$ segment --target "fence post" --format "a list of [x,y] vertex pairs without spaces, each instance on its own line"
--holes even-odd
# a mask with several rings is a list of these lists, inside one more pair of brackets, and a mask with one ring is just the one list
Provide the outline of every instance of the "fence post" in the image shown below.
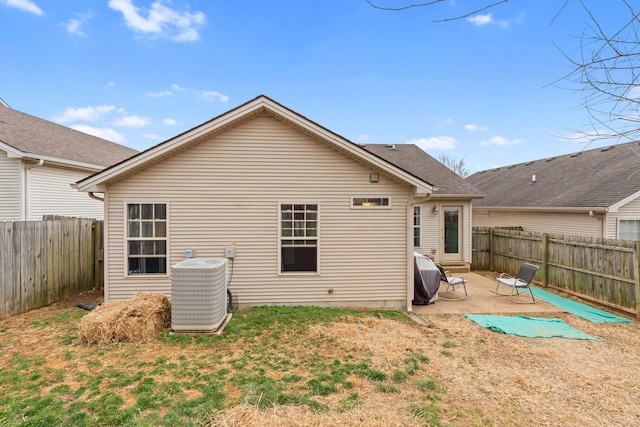
[[638,299],[640,296],[640,241],[635,241],[634,264],[634,275],[635,287],[634,285],[635,290],[634,301],[636,313],[636,319],[640,320],[640,304],[638,304]]
[[549,282],[548,265],[548,261],[549,253],[548,255],[549,245],[549,233],[543,233],[542,244],[542,255],[541,253],[542,262],[541,269],[542,269],[541,273],[543,283],[546,287]]
[[494,231],[493,227],[489,229],[489,271],[494,271],[494,253],[493,249]]

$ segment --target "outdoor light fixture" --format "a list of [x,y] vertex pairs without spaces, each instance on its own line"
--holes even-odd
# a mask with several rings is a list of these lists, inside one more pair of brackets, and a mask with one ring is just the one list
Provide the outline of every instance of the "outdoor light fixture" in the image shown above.
[[438,214],[439,210],[438,206],[433,206],[432,211],[433,214],[436,215]]

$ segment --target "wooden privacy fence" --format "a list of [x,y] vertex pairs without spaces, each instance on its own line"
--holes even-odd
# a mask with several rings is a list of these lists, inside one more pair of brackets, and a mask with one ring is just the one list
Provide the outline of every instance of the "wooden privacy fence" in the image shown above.
[[5,318],[53,303],[103,285],[102,243],[103,235],[103,222],[92,219],[70,218],[39,221],[0,222],[0,319]]
[[522,263],[527,262],[537,265],[541,268],[534,279],[548,287],[568,293],[636,316],[640,319],[640,305],[636,302],[640,294],[640,242],[569,235],[527,232],[519,230],[482,227],[473,227],[473,268],[486,269],[515,275]]

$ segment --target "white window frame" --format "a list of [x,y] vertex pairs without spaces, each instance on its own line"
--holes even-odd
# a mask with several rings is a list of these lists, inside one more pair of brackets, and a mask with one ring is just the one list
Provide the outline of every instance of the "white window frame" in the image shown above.
[[350,203],[351,208],[356,209],[390,209],[392,206],[392,202],[391,197],[387,196],[370,196],[352,196]]
[[413,217],[414,247],[418,248],[421,247],[421,241],[422,219],[422,205],[414,205],[413,210]]
[[[320,209],[320,204],[315,201],[296,201],[292,202],[288,201],[278,202],[278,275],[316,275],[320,274],[320,219],[321,214]],[[314,271],[287,271],[283,270],[283,249],[289,246],[289,241],[305,241],[298,247],[315,247],[316,251],[316,265]],[[288,218],[284,218],[283,213],[288,213],[282,209],[290,204],[293,207],[303,205],[305,206],[305,212],[304,227],[296,227],[293,223],[290,229],[294,234],[296,229],[304,235],[282,235],[287,234],[284,230],[290,228],[282,226],[288,222]],[[307,227],[307,222],[314,222],[313,219],[306,219],[306,206],[315,204],[316,208],[315,213],[316,214],[315,225],[315,236],[311,235],[307,235],[307,230],[313,230]],[[294,214],[291,219],[291,222],[295,222]],[[292,214],[297,213],[294,208]],[[310,243],[315,241],[315,245]],[[295,247],[295,245],[289,247]]]
[[[136,277],[165,277],[169,275],[169,267],[170,263],[169,258],[170,249],[169,240],[169,202],[163,201],[148,201],[130,200],[124,202],[123,210],[124,226],[123,224],[124,234],[124,275],[131,278]],[[142,242],[147,241],[164,241],[165,250],[163,254],[154,254],[149,258],[161,258],[164,254],[165,264],[165,272],[155,273],[133,273],[129,270],[130,248],[129,242],[138,241]],[[140,236],[139,238],[129,236],[129,224],[134,221],[129,220],[129,205],[154,205],[154,217],[149,222],[153,222],[153,232],[154,236],[150,237],[144,237]],[[164,205],[165,209],[165,216],[164,221],[155,217],[155,205]],[[156,230],[156,224],[164,223],[165,233],[165,237],[155,236]],[[142,227],[142,217],[139,220]],[[136,258],[145,258],[140,254],[142,256]]]
[[[618,224],[617,231],[618,239],[625,240],[640,240],[640,220],[638,219],[629,218],[629,219],[620,218],[619,220],[618,218]],[[634,222],[636,230],[633,231],[635,237],[633,238],[622,237],[621,234],[621,228],[622,222]]]

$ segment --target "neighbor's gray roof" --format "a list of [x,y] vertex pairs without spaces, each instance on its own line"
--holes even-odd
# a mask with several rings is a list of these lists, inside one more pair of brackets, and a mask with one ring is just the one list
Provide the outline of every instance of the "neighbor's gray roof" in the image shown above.
[[4,104],[0,103],[0,142],[12,147],[22,153],[36,156],[41,156],[81,163],[106,167],[121,161],[137,153],[136,150],[51,122],[30,115],[10,108]]
[[361,146],[370,152],[438,188],[433,194],[436,196],[464,196],[472,198],[478,198],[482,197],[482,192],[417,146],[413,144],[366,144]]
[[[487,195],[484,199],[474,203],[474,206],[544,208],[571,208],[610,207],[640,190],[640,142],[631,142],[554,157],[478,172],[468,177],[467,181],[474,185]],[[535,184],[531,179],[535,174]]]

